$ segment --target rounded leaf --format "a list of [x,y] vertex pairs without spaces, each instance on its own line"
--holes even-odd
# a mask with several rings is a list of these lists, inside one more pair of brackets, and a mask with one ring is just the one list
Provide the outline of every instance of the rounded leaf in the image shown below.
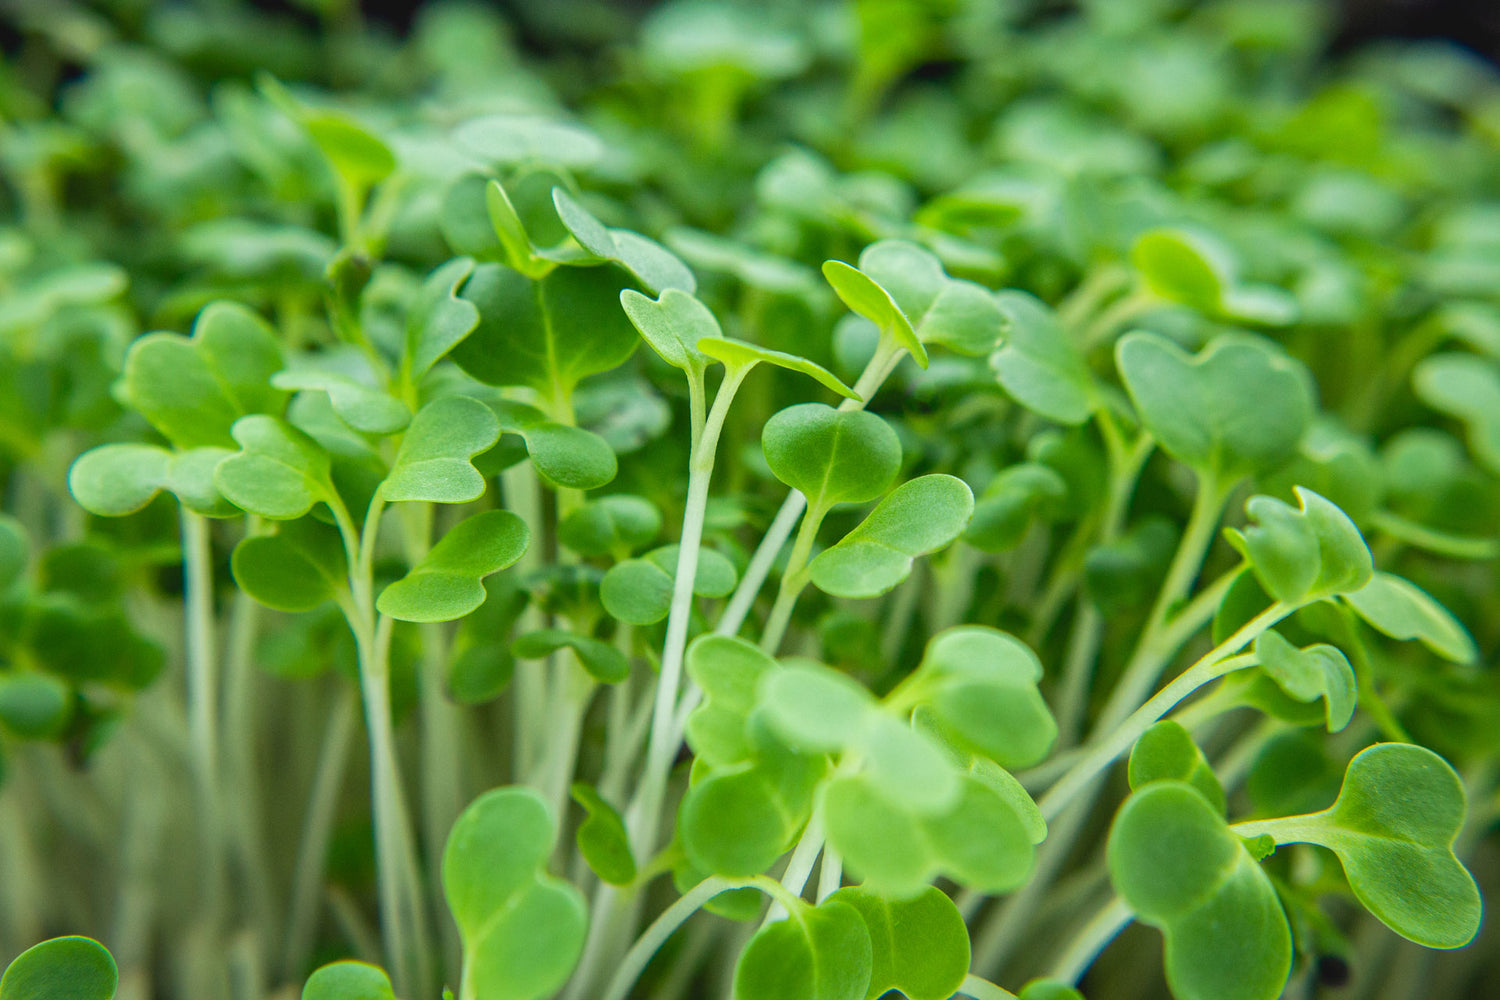
[[825,511],[839,502],[865,503],[886,492],[901,467],[902,449],[895,431],[882,418],[863,410],[839,410],[818,402],[793,406],[776,413],[766,423],[762,433],[763,450],[772,472],[784,484],[805,494],[811,511]]
[[857,526],[838,543],[817,556],[809,565],[810,580],[821,590],[837,597],[866,598],[884,594],[909,576],[915,558],[938,550],[954,542],[966,527],[974,508],[973,493],[963,481],[941,473],[916,478],[895,489]]
[[529,541],[529,531],[521,519],[508,511],[492,510],[474,515],[452,527],[405,576],[386,587],[377,600],[377,607],[381,613],[400,620],[419,622],[449,621],[466,616],[485,601],[484,578],[514,563],[524,553]]
[[323,965],[308,978],[302,993],[302,1000],[397,1000],[388,977],[379,967],[358,961],[346,960]]
[[9,965],[0,979],[0,996],[7,1000],[113,1000],[118,984],[118,972],[115,961],[106,948],[90,938],[72,936],[51,939],[29,948]]

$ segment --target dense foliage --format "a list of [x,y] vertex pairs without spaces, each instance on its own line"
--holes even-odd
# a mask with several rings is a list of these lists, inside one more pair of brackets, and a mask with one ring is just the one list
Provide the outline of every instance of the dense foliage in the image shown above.
[[1476,997],[1500,970],[1481,940],[1481,882],[1494,885],[1500,769],[1500,76],[1456,48],[1426,44],[1326,57],[1325,7],[1300,0],[830,0],[818,3],[681,0],[641,11],[584,1],[526,5],[516,20],[454,0],[427,5],[404,38],[364,24],[347,0],[311,0],[283,15],[235,3],[20,3],[0,82],[0,914],[1,1000],[429,1000],[844,999],[1160,997],[1190,1000]]

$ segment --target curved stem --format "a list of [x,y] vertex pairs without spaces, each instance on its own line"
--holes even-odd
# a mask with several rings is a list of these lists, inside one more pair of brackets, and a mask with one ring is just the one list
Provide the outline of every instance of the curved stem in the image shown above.
[[1097,957],[1135,917],[1122,899],[1115,897],[1088,922],[1080,930],[1064,951],[1054,968],[1051,978],[1074,986]]
[[959,988],[958,994],[970,997],[974,1000],[1017,1000],[1015,995],[993,983],[971,974],[966,976]]
[[618,966],[602,996],[604,1000],[624,1000],[633,985],[652,958],[683,923],[714,897],[726,891],[753,886],[764,888],[765,876],[741,879],[712,876],[696,885],[663,911],[628,951]]

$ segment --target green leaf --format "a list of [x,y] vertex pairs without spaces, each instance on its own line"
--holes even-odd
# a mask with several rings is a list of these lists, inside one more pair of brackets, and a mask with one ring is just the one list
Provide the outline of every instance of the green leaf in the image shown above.
[[1028,409],[1061,424],[1078,425],[1087,420],[1094,406],[1094,393],[1090,373],[1081,353],[1068,339],[1051,309],[1040,300],[1026,292],[1007,290],[997,293],[996,299],[1005,323],[1001,346],[990,355],[989,363],[1000,384],[1009,395]]
[[1478,650],[1463,624],[1426,592],[1405,578],[1377,570],[1364,588],[1343,594],[1343,598],[1366,622],[1387,636],[1402,640],[1418,640],[1438,655],[1456,663],[1474,663],[1478,657]]
[[685,670],[704,692],[704,699],[688,718],[685,733],[688,744],[698,758],[713,766],[733,765],[748,760],[754,754],[745,732],[748,717],[757,704],[759,688],[764,678],[782,667],[754,644],[738,638],[709,634],[695,639],[688,647],[685,658]]
[[129,515],[146,507],[162,490],[171,461],[171,453],[157,446],[131,443],[106,445],[92,449],[78,458],[69,470],[68,485],[75,500],[86,510],[98,516],[115,517]]
[[1429,406],[1462,422],[1466,428],[1470,450],[1477,459],[1492,472],[1500,472],[1500,368],[1491,360],[1468,354],[1444,353],[1425,357],[1413,371],[1413,386],[1418,397]]
[[1151,782],[1169,780],[1185,782],[1197,791],[1223,816],[1226,809],[1226,798],[1224,790],[1202,752],[1182,725],[1172,720],[1162,720],[1146,730],[1136,742],[1129,757],[1128,778],[1131,789],[1136,790]]
[[1069,984],[1054,979],[1040,978],[1027,982],[1018,995],[1018,1000],[1084,1000],[1083,994]]
[[898,990],[910,1000],[947,1000],[957,991],[968,971],[971,956],[969,936],[963,917],[947,894],[931,886],[910,900],[889,900],[863,887],[847,887],[830,895],[829,902],[843,902],[858,910],[870,934],[872,946],[872,972],[865,1000],[876,1000],[891,990]]
[[1268,878],[1208,800],[1194,786],[1178,781],[1153,781],[1131,795],[1115,817],[1107,843],[1107,864],[1114,888],[1139,919],[1163,931],[1167,980],[1177,1000],[1273,1000],[1280,995],[1291,969],[1292,945],[1289,924]]
[[697,348],[703,354],[720,362],[730,369],[749,369],[759,363],[767,363],[777,367],[805,374],[839,395],[851,399],[859,399],[858,395],[841,380],[820,365],[800,356],[769,349],[744,341],[731,338],[705,337],[697,341]]
[[521,436],[536,473],[546,482],[556,487],[584,490],[599,488],[613,480],[618,471],[618,460],[614,450],[603,437],[585,429],[550,420],[537,408],[510,400],[497,400],[490,403],[503,432]]
[[285,395],[271,386],[270,379],[285,366],[279,341],[270,327],[258,315],[233,302],[214,302],[200,311],[190,338],[173,333],[152,333],[133,341],[124,362],[123,391],[131,406],[176,447],[232,446],[231,427],[239,417],[254,413],[279,414]]
[[952,278],[945,273],[938,257],[924,247],[900,239],[883,239],[870,244],[859,255],[859,270],[885,290],[910,323],[919,342],[940,344],[958,353],[983,357],[993,351],[1001,334],[1005,318],[992,293],[974,282]]
[[920,818],[888,800],[867,775],[834,777],[823,789],[822,807],[828,843],[836,848],[848,867],[876,891],[898,898],[911,898],[926,887],[940,867],[938,855],[928,838]]
[[276,520],[289,520],[303,517],[315,504],[337,498],[331,479],[331,464],[329,454],[312,438],[283,421],[270,416],[250,415],[235,421],[231,433],[242,449],[220,461],[214,472],[214,484],[229,501],[247,512]]
[[303,127],[342,181],[362,196],[365,190],[389,176],[396,168],[396,157],[384,142],[346,116],[331,111],[309,108],[292,95],[281,83],[268,74],[262,73],[257,78],[257,86],[261,93],[284,113]]
[[325,392],[335,413],[354,430],[367,434],[386,435],[400,432],[411,422],[412,413],[405,403],[383,391],[365,384],[346,374],[309,367],[298,367],[277,373],[271,380],[273,385],[284,390]]
[[521,519],[508,511],[492,510],[475,514],[451,528],[405,576],[386,587],[377,600],[379,612],[399,620],[418,622],[439,622],[461,618],[478,608],[485,600],[484,578],[516,562],[525,551],[529,541],[529,531]]
[[1228,540],[1244,555],[1265,591],[1282,602],[1294,604],[1361,590],[1373,578],[1372,557],[1356,525],[1332,503],[1304,487],[1294,489],[1300,505],[1298,509],[1272,497],[1256,496],[1246,502],[1246,511],[1253,522],[1242,530],[1226,529]]
[[938,634],[928,643],[919,671],[924,676],[920,690],[927,691],[930,707],[944,734],[968,750],[985,755],[1006,768],[1028,767],[1041,761],[1050,750],[1057,734],[1056,722],[1036,686],[1044,673],[1036,654],[1016,637],[989,627],[975,625],[950,628]]
[[[772,747],[754,746],[752,760],[710,770],[690,786],[681,803],[678,821],[679,834],[689,861],[702,871],[733,877],[747,877],[764,871],[792,846],[810,816],[816,788],[826,772],[826,762]],[[741,736],[749,746],[748,733]]]
[[74,697],[68,685],[51,675],[37,672],[0,671],[0,725],[18,738],[29,740],[49,740],[61,735],[73,717]]
[[29,948],[9,965],[0,979],[0,995],[6,1000],[112,1000],[118,985],[118,971],[114,960],[106,948],[91,938],[72,936],[51,939]]
[[[605,574],[600,586],[600,598],[607,612],[619,620],[636,625],[649,625],[665,619],[670,612],[679,548],[674,545],[655,549],[640,558],[627,559],[615,565]],[[723,597],[732,592],[737,581],[737,572],[727,558],[715,550],[701,548],[694,580],[694,593],[708,597]]]
[[8,514],[0,513],[0,596],[17,582],[25,571],[28,557],[29,539],[23,523]]
[[873,696],[857,681],[824,665],[808,661],[791,664],[780,670],[767,673],[762,680],[758,699],[761,713],[774,732],[791,747],[805,753],[837,753],[860,742],[871,724],[876,710]]
[[482,158],[499,165],[538,162],[571,168],[588,168],[604,155],[605,147],[598,137],[582,126],[566,121],[535,115],[511,114],[491,114],[464,122],[454,132],[454,141]]
[[469,278],[474,268],[474,261],[460,257],[441,265],[430,274],[416,294],[409,310],[401,368],[407,384],[416,386],[438,361],[447,355],[475,329],[479,322],[479,313],[474,303],[457,295],[458,288]]
[[1116,347],[1117,366],[1146,429],[1167,453],[1224,489],[1244,477],[1271,471],[1292,457],[1315,412],[1311,378],[1304,366],[1264,339],[1235,335],[1219,336],[1196,356],[1190,356],[1161,335],[1136,331],[1121,338]]
[[302,1000],[397,1000],[388,977],[380,967],[353,960],[345,960],[323,965],[310,976],[302,991]]
[[587,557],[611,555],[622,557],[649,543],[659,535],[663,522],[661,511],[650,500],[630,494],[615,494],[588,501],[564,517],[558,525],[558,541],[580,555]]
[[908,576],[915,558],[938,550],[952,543],[966,527],[974,506],[972,493],[962,479],[935,473],[909,481],[891,492],[860,524],[835,545],[821,553],[809,564],[810,580],[823,591],[837,597],[862,598],[878,596],[894,588]]
[[622,886],[628,885],[636,879],[637,868],[623,819],[618,810],[604,799],[593,786],[582,782],[575,782],[571,787],[572,798],[587,811],[587,817],[578,827],[576,837],[580,853],[593,871],[606,883]]
[[732,1000],[865,1000],[872,973],[871,936],[859,911],[847,903],[830,899],[816,907],[797,905],[787,919],[763,925],[741,953],[734,972]]
[[909,319],[897,304],[891,294],[877,282],[861,271],[841,261],[829,260],[822,267],[823,276],[839,297],[851,311],[875,323],[883,338],[889,338],[894,344],[910,353],[920,367],[927,368],[928,356]]
[[593,678],[603,683],[620,683],[629,677],[629,664],[622,652],[611,645],[592,638],[557,629],[542,629],[526,633],[516,638],[511,645],[511,653],[517,659],[543,659],[563,648],[571,648],[576,654],[579,661]]
[[866,765],[863,775],[883,798],[913,815],[926,817],[940,814],[952,807],[960,792],[958,773],[940,746],[905,720],[886,713],[870,715],[860,746]]
[[1335,851],[1356,897],[1371,913],[1403,937],[1428,947],[1448,949],[1466,946],[1480,928],[1481,898],[1472,876],[1455,856],[1451,847],[1465,821],[1466,797],[1462,780],[1442,758],[1422,746],[1385,742],[1364,749],[1350,761],[1338,799],[1324,812],[1269,823],[1269,831],[1281,842],[1317,843]]
[[258,602],[274,609],[289,612],[308,611],[333,598],[347,586],[347,563],[341,540],[335,530],[309,519],[284,523],[278,533],[247,536],[237,544],[231,558],[231,568],[237,585]]
[[805,494],[809,508],[817,518],[837,503],[865,503],[886,492],[901,467],[902,448],[896,433],[882,418],[862,410],[839,410],[821,403],[806,403],[789,407],[773,415],[762,430],[762,445],[767,462],[779,481]]
[[486,486],[484,476],[472,465],[472,458],[494,446],[500,435],[500,425],[493,412],[481,402],[465,396],[445,396],[431,401],[418,410],[404,436],[390,472],[379,489],[387,501],[421,501],[441,503],[465,503],[482,496]]
[[625,289],[620,294],[620,303],[635,328],[651,348],[669,364],[697,378],[706,368],[709,360],[697,347],[701,340],[722,336],[722,330],[717,319],[705,305],[691,294],[677,289],[668,289],[654,300],[632,289]]
[[1237,278],[1235,262],[1226,247],[1206,234],[1182,229],[1161,228],[1148,231],[1138,238],[1131,248],[1131,260],[1149,290],[1162,299],[1190,307],[1210,316],[1268,326],[1286,326],[1297,318],[1297,302],[1288,292],[1274,286],[1240,283]]
[[444,892],[463,941],[464,981],[473,994],[489,1000],[539,1000],[562,987],[581,956],[587,924],[587,910],[581,894],[571,885],[545,873],[557,834],[555,820],[541,795],[527,787],[511,786],[486,792],[467,807],[450,832],[441,866]]
[[618,367],[632,354],[639,340],[636,331],[620,307],[621,273],[612,267],[560,267],[538,280],[498,264],[478,265],[460,294],[479,308],[480,322],[473,332],[452,350],[453,360],[472,376],[491,385],[529,386],[547,399],[567,398],[582,378]]
[[554,187],[552,193],[555,208],[564,226],[583,249],[599,260],[617,263],[632,273],[652,292],[659,293],[669,290],[678,290],[689,294],[695,291],[696,283],[691,271],[671,252],[656,242],[629,230],[607,228],[561,187]]
[[1253,648],[1261,669],[1288,695],[1300,702],[1314,702],[1321,698],[1324,702],[1325,721],[1329,732],[1338,732],[1348,724],[1356,708],[1358,689],[1353,669],[1342,652],[1333,646],[1320,644],[1298,649],[1273,629],[1258,636]]
[[1321,737],[1306,729],[1290,729],[1274,735],[1256,756],[1246,780],[1245,789],[1259,816],[1284,816],[1316,811],[1325,808],[1336,799],[1343,777],[1343,764],[1331,759]]

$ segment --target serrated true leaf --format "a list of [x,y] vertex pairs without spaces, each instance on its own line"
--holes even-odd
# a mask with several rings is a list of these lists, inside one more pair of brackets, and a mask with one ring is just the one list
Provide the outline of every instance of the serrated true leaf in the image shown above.
[[1474,641],[1462,624],[1449,611],[1423,590],[1404,578],[1377,570],[1365,587],[1344,594],[1343,599],[1370,625],[1390,637],[1405,640],[1417,639],[1440,656],[1457,663],[1473,663],[1479,655]]
[[115,961],[106,948],[98,942],[86,937],[71,936],[50,939],[27,949],[10,964],[0,978],[0,995],[7,1000],[112,1000],[118,985],[118,972]]
[[521,519],[508,511],[492,510],[473,515],[451,528],[405,576],[386,587],[377,600],[377,606],[381,613],[400,620],[420,622],[448,621],[463,617],[480,606],[485,600],[484,578],[514,563],[524,552],[529,541],[529,531]]
[[491,1000],[539,1000],[561,987],[573,970],[583,949],[588,914],[581,894],[569,884],[546,873],[546,863],[556,841],[556,822],[541,795],[527,787],[512,786],[489,791],[470,804],[452,827],[443,856],[442,877],[444,892],[464,943],[464,981],[473,994]]
[[465,396],[446,396],[431,401],[418,410],[404,436],[389,474],[379,488],[387,501],[421,501],[443,503],[465,503],[476,499],[485,492],[485,479],[472,464],[473,457],[491,448],[500,436],[500,425],[493,412],[481,402]]
[[821,403],[805,403],[783,409],[768,419],[762,432],[762,445],[768,465],[779,480],[806,495],[810,510],[824,512],[837,503],[871,501],[886,491],[899,471],[902,454],[900,441],[888,423],[874,414],[859,410],[839,410]]
[[908,576],[915,558],[938,550],[952,543],[966,527],[974,507],[973,493],[962,480],[939,473],[916,478],[895,489],[857,526],[838,543],[817,556],[809,565],[810,579],[820,589],[835,596],[854,598],[875,597],[892,589]]

